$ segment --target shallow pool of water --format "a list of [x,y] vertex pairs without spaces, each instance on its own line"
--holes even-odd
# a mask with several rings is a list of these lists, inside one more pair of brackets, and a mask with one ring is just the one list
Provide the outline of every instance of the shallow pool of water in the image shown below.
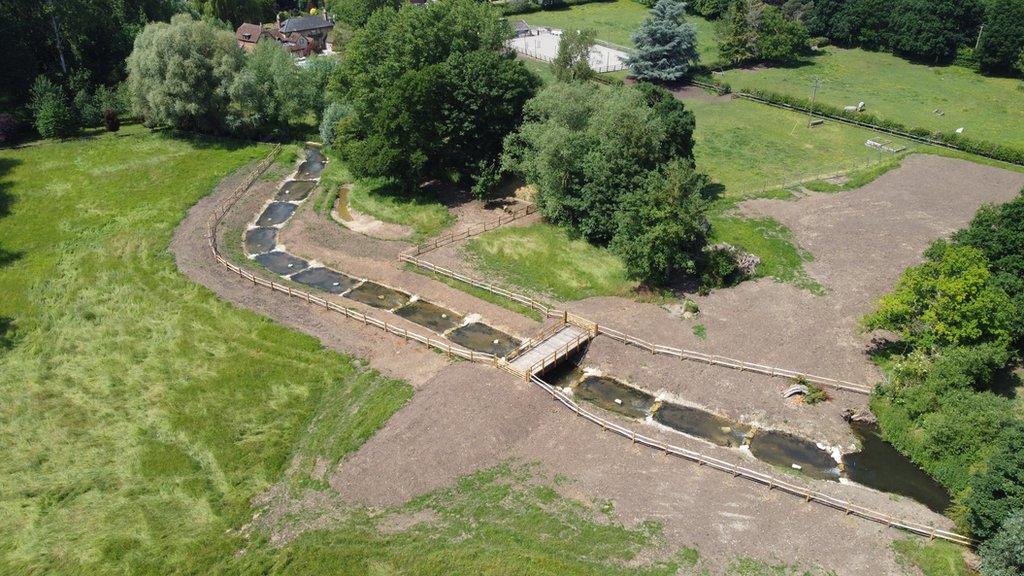
[[317,181],[288,181],[280,188],[274,199],[281,200],[300,201],[305,199],[317,185]]
[[324,162],[319,159],[307,159],[299,165],[295,179],[302,180],[310,180],[319,178],[324,167]]
[[579,399],[587,401],[607,410],[633,418],[645,418],[655,402],[654,397],[644,392],[631,387],[615,379],[603,376],[586,376],[574,387],[574,395]]
[[501,331],[480,322],[473,322],[449,332],[447,336],[451,341],[472,350],[491,354],[502,358],[520,345],[519,340]]
[[295,281],[318,289],[333,294],[340,294],[354,288],[359,282],[359,280],[324,267],[316,267],[307,269],[291,277],[291,279]]
[[[838,480],[840,473],[837,463],[830,453],[820,448],[813,442],[787,433],[770,430],[759,430],[753,436],[749,445],[751,453],[759,459],[774,465],[799,472],[809,477],[826,480]],[[793,464],[800,465],[800,470],[792,469]]]
[[296,205],[284,202],[272,202],[267,207],[256,222],[256,226],[273,226],[284,223],[295,212]]
[[273,250],[276,245],[276,241],[277,229],[273,228],[261,227],[251,229],[246,231],[244,241],[246,252],[251,255],[261,254]]
[[277,251],[256,255],[255,260],[268,269],[278,274],[285,276],[296,273],[303,270],[308,267],[308,262],[284,252]]
[[666,426],[683,433],[710,441],[721,446],[732,447],[738,447],[743,445],[745,435],[751,430],[748,426],[711,413],[700,409],[669,403],[664,403],[653,413],[653,419]]
[[390,310],[406,304],[409,300],[410,296],[403,292],[389,288],[373,282],[366,282],[344,295],[345,297],[371,306],[377,308]]
[[876,424],[861,422],[851,422],[851,428],[860,441],[862,447],[860,451],[844,455],[843,460],[846,474],[851,480],[872,488],[909,497],[925,505],[935,512],[944,513],[951,503],[950,495],[942,486],[882,438]]
[[417,300],[398,309],[393,313],[436,332],[442,333],[461,324],[463,317],[452,311],[432,303],[422,300]]
[[349,186],[343,186],[339,188],[337,201],[336,202],[335,209],[339,217],[346,222],[352,221],[352,217],[348,205]]

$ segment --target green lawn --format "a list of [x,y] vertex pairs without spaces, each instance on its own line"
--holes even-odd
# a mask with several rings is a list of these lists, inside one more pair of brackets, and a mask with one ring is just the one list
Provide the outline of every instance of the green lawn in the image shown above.
[[[720,76],[735,89],[755,88],[810,98],[813,77],[821,78],[822,83],[817,95],[818,100],[837,106],[853,105],[865,101],[867,110],[876,115],[901,122],[909,127],[919,127],[950,133],[961,127],[965,127],[965,135],[977,139],[1024,147],[1024,88],[1020,79],[986,77],[960,67],[932,67],[912,63],[887,53],[829,47],[822,53],[809,59],[806,65],[796,67],[759,69],[755,71],[731,70]],[[941,117],[933,112],[938,109],[945,113]]]
[[[602,2],[594,2],[562,8],[541,11],[520,16],[511,16],[510,19],[523,19],[532,26],[547,26],[565,30],[594,29],[597,39],[628,47],[633,47],[632,36],[646,16],[648,8],[633,0],[614,0]],[[718,61],[717,43],[712,23],[696,15],[688,14],[685,19],[697,27],[698,47],[704,64]]]
[[413,230],[412,241],[419,241],[425,238],[436,235],[454,223],[455,217],[429,193],[414,195],[398,189],[391,181],[381,178],[355,179],[341,160],[328,150],[331,160],[322,177],[323,186],[329,191],[343,184],[355,182],[349,194],[349,202],[353,209],[383,221],[407,226]]
[[[812,178],[816,175],[863,168],[870,164],[891,161],[891,156],[866,147],[865,141],[878,135],[870,131],[834,122],[808,128],[806,115],[771,107],[747,100],[736,99],[727,101],[686,100],[686,104],[696,115],[695,152],[698,168],[710,175],[713,181],[723,186],[722,196],[732,198],[756,196],[781,185]],[[911,149],[921,148],[909,143],[903,143]]]
[[561,228],[547,224],[535,224],[527,227],[500,228],[486,233],[469,241],[466,246],[470,254],[476,258],[481,268],[521,287],[566,301],[598,296],[626,296],[637,285],[626,278],[625,269],[620,259],[605,249],[593,246],[582,240],[571,240]]

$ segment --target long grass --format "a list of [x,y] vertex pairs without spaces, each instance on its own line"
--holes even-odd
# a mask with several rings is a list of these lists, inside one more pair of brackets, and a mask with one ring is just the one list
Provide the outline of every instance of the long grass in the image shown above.
[[[226,303],[181,276],[167,250],[175,226],[189,206],[210,191],[219,178],[265,154],[268,148],[213,141],[182,141],[130,127],[115,135],[0,152],[2,188],[11,212],[0,219],[0,246],[21,256],[0,269],[0,316],[14,319],[12,347],[0,353],[0,573],[125,574],[203,572],[202,564],[230,556],[244,543],[232,531],[252,517],[251,499],[279,478],[293,458],[309,452],[335,462],[357,446],[412,394],[409,385],[382,378],[349,358],[324,350],[319,342]],[[318,408],[326,413],[319,436],[305,433]]]

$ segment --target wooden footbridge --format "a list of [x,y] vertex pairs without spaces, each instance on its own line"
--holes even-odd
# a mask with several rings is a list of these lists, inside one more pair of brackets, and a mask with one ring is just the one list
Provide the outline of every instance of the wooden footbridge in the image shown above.
[[506,367],[508,371],[527,379],[557,364],[575,351],[585,346],[596,334],[596,330],[568,322],[565,319],[548,327],[535,337],[526,341],[515,351],[506,358]]

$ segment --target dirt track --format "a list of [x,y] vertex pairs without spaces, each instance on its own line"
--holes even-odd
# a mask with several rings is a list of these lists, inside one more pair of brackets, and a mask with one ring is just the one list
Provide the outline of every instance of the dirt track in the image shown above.
[[[172,245],[180,270],[224,298],[320,338],[327,347],[366,358],[384,373],[410,381],[418,390],[412,401],[363,447],[331,473],[331,484],[346,502],[381,506],[402,502],[425,491],[447,485],[458,476],[512,457],[540,463],[545,471],[573,479],[562,491],[571,498],[612,500],[620,519],[628,524],[652,519],[664,523],[667,554],[683,545],[699,547],[705,558],[725,562],[736,554],[826,567],[840,574],[902,574],[887,544],[900,533],[689,464],[637,448],[572,416],[532,387],[490,367],[466,363],[451,365],[442,356],[286,297],[256,290],[212,261],[202,236],[208,211],[232,188],[229,178],[210,196],[193,207],[176,232]],[[832,291],[822,298],[769,280],[750,283],[699,300],[710,340],[705,344],[693,337],[689,326],[656,306],[617,299],[590,299],[571,306],[603,324],[644,334],[652,340],[863,381],[877,376],[862,354],[867,339],[852,332],[857,317],[890,285],[903,267],[916,261],[926,242],[963,224],[981,202],[1008,199],[1024,182],[1024,176],[945,159],[911,157],[903,167],[859,191],[809,197],[796,202],[753,201],[743,207],[751,214],[771,214],[791,227],[798,241],[818,258],[807,269]],[[758,417],[843,441],[849,439],[835,423],[834,413],[847,404],[863,406],[864,399],[842,396],[818,413],[795,415],[778,398],[777,382],[652,357],[597,339],[591,361],[650,388],[666,388],[735,417]],[[361,266],[377,273],[428,283],[416,290],[435,290],[440,301],[461,309],[485,309],[513,329],[528,322],[486,303],[385,263],[402,244],[365,244],[358,236],[320,219],[306,207],[287,229],[289,250],[327,262]],[[949,521],[917,504],[855,486],[813,482],[814,488],[911,519],[949,528]],[[226,218],[228,228],[247,221],[275,185],[262,183]],[[672,433],[671,442],[733,460],[743,456]],[[976,192],[960,190],[966,180],[978,183]],[[669,434],[647,428],[641,430],[650,435]]]

